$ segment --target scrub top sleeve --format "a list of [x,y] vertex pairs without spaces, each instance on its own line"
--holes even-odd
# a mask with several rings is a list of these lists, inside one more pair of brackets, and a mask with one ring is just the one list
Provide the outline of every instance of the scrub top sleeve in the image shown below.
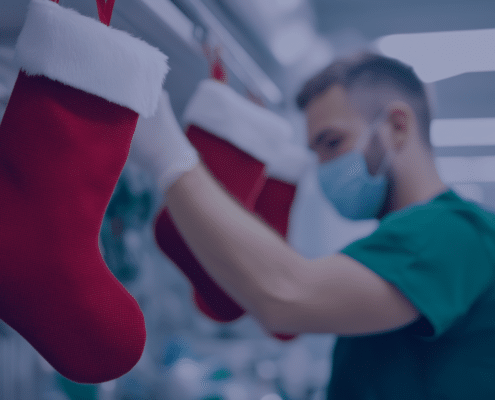
[[397,287],[415,306],[431,325],[434,331],[433,339],[440,336],[459,318],[463,316],[488,286],[493,274],[494,261],[485,245],[484,233],[477,229],[469,216],[451,211],[435,212],[426,212],[411,212],[383,220],[377,230],[369,236],[355,242],[343,249],[342,253],[351,257],[364,265]]

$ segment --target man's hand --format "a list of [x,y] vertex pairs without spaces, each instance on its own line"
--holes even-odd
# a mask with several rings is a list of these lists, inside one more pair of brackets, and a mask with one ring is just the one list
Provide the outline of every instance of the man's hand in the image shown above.
[[169,96],[166,91],[162,91],[156,113],[150,118],[139,118],[134,136],[131,145],[129,157],[152,174],[157,181],[158,188],[162,194],[185,172],[191,170],[199,161],[197,153],[184,134],[176,119],[171,107]]

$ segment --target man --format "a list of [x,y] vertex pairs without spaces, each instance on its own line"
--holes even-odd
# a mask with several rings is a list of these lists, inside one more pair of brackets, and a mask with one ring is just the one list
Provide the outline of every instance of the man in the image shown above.
[[[306,114],[309,145],[319,156],[318,178],[324,194],[344,216],[355,219],[380,218],[380,225],[373,234],[350,245],[337,254],[315,260],[305,259],[295,252],[275,233],[229,198],[202,166],[179,130],[166,127],[155,131],[153,151],[161,150],[156,167],[167,197],[167,205],[177,226],[195,254],[211,275],[232,297],[271,331],[291,333],[334,333],[340,336],[334,352],[332,376],[328,391],[328,399],[495,399],[495,296],[494,283],[495,261],[495,217],[457,196],[442,183],[436,170],[428,137],[430,116],[425,90],[411,69],[394,60],[374,55],[363,56],[335,63],[307,83],[298,97],[298,105]],[[135,136],[135,146],[147,153],[141,137]]]

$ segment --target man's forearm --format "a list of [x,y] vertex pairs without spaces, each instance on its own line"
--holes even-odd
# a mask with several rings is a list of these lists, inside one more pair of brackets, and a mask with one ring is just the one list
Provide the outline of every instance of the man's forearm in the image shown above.
[[272,315],[279,306],[297,291],[296,284],[298,280],[295,275],[304,268],[305,260],[286,244],[280,236],[251,214],[238,205],[212,178],[202,165],[198,166],[183,175],[168,191],[167,205],[178,228],[196,256],[214,279],[240,304],[263,323],[269,326],[272,320]]

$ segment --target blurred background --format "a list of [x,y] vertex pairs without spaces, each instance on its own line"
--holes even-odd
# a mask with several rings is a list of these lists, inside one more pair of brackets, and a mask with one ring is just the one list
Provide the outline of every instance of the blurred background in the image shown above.
[[[294,98],[304,81],[336,58],[366,49],[397,58],[412,66],[429,89],[435,105],[431,136],[441,177],[461,195],[495,209],[495,2],[491,0],[415,0],[135,0],[116,0],[111,25],[142,38],[168,55],[171,69],[165,84],[179,122],[187,102],[200,80],[209,76],[211,61],[205,55],[205,47],[219,55],[227,71],[230,86],[291,121],[294,128],[294,142],[305,144],[305,120],[295,107]],[[14,331],[0,321],[0,400],[33,399],[135,399],[214,400],[323,400],[331,368],[330,356],[335,338],[331,335],[302,335],[291,341],[280,341],[269,336],[255,320],[248,316],[227,324],[213,322],[198,312],[192,303],[190,284],[155,245],[152,230],[153,218],[161,203],[149,175],[128,161],[116,188],[101,228],[101,248],[110,269],[138,301],[145,315],[148,337],[143,357],[133,370],[117,380],[97,385],[77,385],[61,377]],[[374,222],[355,223],[342,219],[323,199],[317,187],[313,172],[309,172],[300,184],[291,217],[289,241],[303,256],[316,257],[333,253],[352,241],[371,232],[376,226]],[[17,75],[17,69],[13,61],[13,50],[24,21],[28,0],[2,0],[0,6],[0,117],[2,116]],[[95,0],[59,0],[62,6],[73,8],[83,14],[97,18]]]

